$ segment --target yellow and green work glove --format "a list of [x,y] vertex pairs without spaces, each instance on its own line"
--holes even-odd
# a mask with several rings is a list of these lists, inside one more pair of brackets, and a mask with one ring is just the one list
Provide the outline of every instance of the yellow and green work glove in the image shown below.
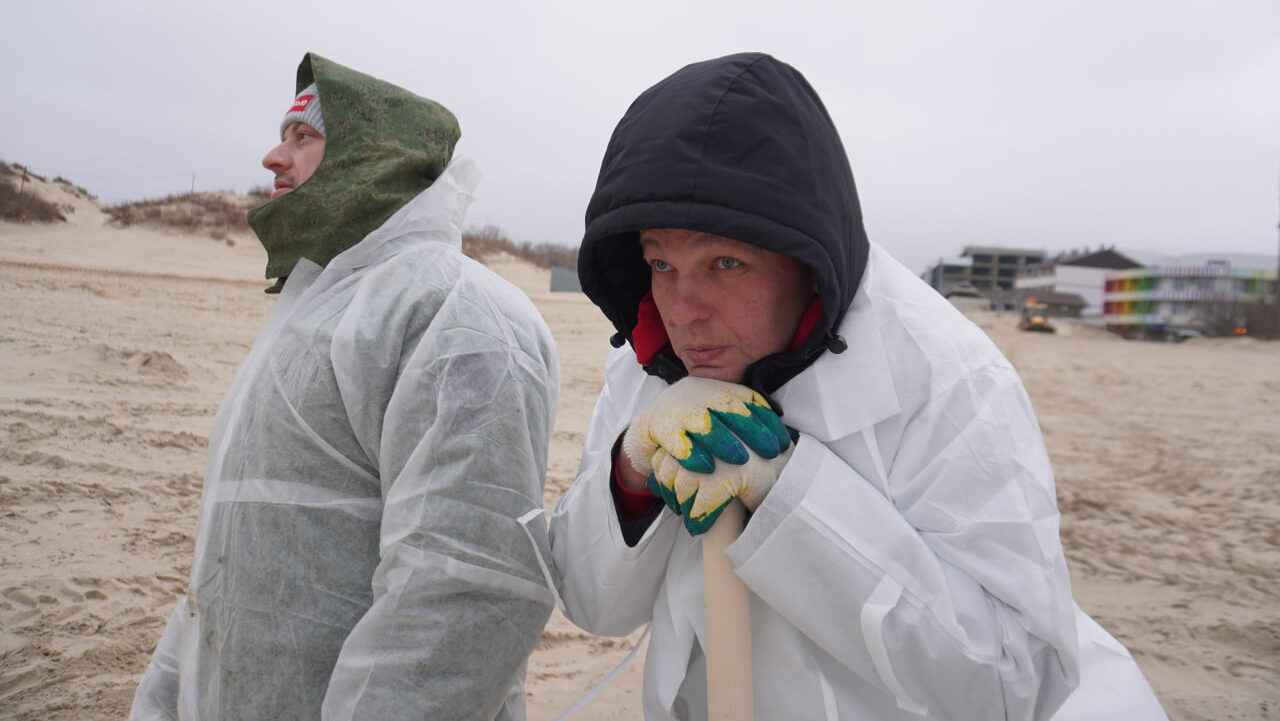
[[762,396],[748,387],[712,379],[687,377],[670,386],[637,413],[623,438],[623,452],[636,470],[647,477],[650,491],[661,498],[673,512],[684,517],[685,527],[695,536],[706,531],[733,497],[741,498],[749,510],[754,510],[776,480],[791,451],[793,436]]

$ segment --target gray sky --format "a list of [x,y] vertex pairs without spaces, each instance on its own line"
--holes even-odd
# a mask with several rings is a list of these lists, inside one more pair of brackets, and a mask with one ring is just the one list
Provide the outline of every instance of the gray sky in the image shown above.
[[459,151],[475,159],[485,172],[468,225],[494,224],[513,239],[576,245],[603,149],[615,124],[635,95],[686,63],[746,50],[766,51],[800,69],[824,98],[851,157],[869,235],[915,271],[971,243],[1059,250],[1104,244],[1155,252],[1277,253],[1280,199],[1280,3],[1275,0],[852,0],[838,1],[672,0],[620,3],[603,0],[404,2],[314,2],[123,3],[4,0],[4,41],[0,45],[0,158],[82,185],[108,203],[189,191],[227,189],[243,191],[272,179],[259,160],[277,140],[278,122],[291,99],[297,63],[308,50],[442,102],[458,115],[464,132]]

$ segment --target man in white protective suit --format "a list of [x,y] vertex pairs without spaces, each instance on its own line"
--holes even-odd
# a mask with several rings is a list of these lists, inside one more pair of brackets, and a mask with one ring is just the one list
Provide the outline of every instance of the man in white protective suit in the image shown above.
[[740,498],[752,513],[727,554],[750,593],[754,712],[757,720],[1019,719],[1148,721],[1166,716],[1128,651],[1074,604],[1060,538],[1053,475],[1033,411],[1016,372],[981,330],[867,237],[846,152],[817,94],[795,69],[764,54],[740,54],[688,65],[640,95],[619,123],[605,152],[579,255],[581,287],[618,329],[576,478],[550,523],[553,553],[569,618],[589,632],[617,637],[651,623],[642,691],[645,719],[706,719],[706,628],[700,536],[732,498]]
[[524,667],[554,604],[536,553],[550,553],[544,528],[523,529],[519,517],[541,507],[548,441],[558,398],[558,362],[552,337],[524,293],[460,253],[460,227],[479,173],[468,161],[451,158],[460,133],[455,116],[434,102],[311,54],[298,68],[296,97],[281,126],[282,143],[262,163],[277,176],[271,200],[250,213],[250,223],[268,251],[267,278],[277,278],[275,306],[228,392],[212,432],[189,589],[174,611],[134,697],[132,719],[524,719]]

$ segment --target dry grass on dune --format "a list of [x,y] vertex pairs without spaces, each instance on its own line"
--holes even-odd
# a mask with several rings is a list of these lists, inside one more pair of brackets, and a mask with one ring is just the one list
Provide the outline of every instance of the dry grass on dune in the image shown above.
[[[61,206],[42,197],[34,191],[34,183],[61,183],[70,186],[68,182],[60,178],[50,181],[31,172],[23,166],[0,162],[0,220],[22,223],[46,223],[65,222],[68,205]],[[28,179],[32,184],[33,188],[27,189]],[[75,188],[80,191],[88,195],[83,189]]]
[[254,194],[242,195],[230,192],[211,192],[176,194],[162,198],[120,204],[104,208],[112,224],[119,227],[140,226],[191,233],[206,234],[217,240],[223,240],[234,234],[246,234],[251,232],[245,216],[248,211],[266,201],[269,195],[257,190]]

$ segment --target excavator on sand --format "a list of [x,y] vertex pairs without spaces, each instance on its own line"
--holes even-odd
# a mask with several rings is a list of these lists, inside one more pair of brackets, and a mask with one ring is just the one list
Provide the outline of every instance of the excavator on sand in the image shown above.
[[1038,301],[1034,298],[1028,298],[1022,310],[1022,316],[1019,325],[1019,330],[1052,333],[1056,332],[1056,328],[1049,322],[1047,314],[1047,305]]

